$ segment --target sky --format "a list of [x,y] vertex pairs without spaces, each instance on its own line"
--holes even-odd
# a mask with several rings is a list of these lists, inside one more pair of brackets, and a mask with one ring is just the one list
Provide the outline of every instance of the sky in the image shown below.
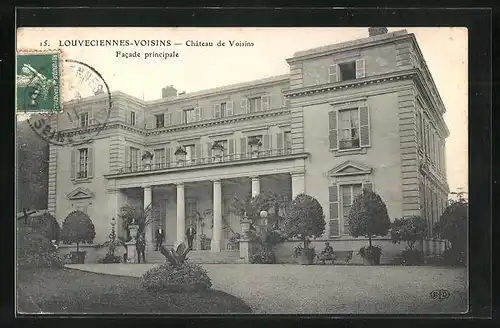
[[[18,28],[17,49],[62,49],[66,58],[82,61],[95,68],[102,76],[112,91],[120,91],[144,100],[153,100],[161,98],[161,89],[169,84],[181,91],[191,92],[278,75],[289,73],[289,66],[285,59],[293,56],[294,52],[341,42],[367,37],[369,28],[193,28],[73,28]],[[446,157],[448,181],[451,191],[468,190],[468,104],[467,29],[456,27],[408,28],[388,27],[389,32],[405,29],[415,35],[421,50],[447,111],[443,118],[451,132],[446,145]],[[97,46],[64,46],[65,43],[86,40],[171,40],[172,47],[134,46],[101,47]],[[145,53],[174,53],[179,57],[157,58],[144,58]],[[187,40],[213,42],[213,47],[185,46]],[[117,56],[117,51],[124,53],[140,53],[142,58]],[[254,46],[230,46],[229,40],[239,41]],[[219,40],[225,42],[224,46],[216,46]]]

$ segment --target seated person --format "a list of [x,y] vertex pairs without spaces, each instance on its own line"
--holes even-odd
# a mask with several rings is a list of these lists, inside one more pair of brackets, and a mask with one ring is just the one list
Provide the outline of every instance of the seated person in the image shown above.
[[331,259],[333,256],[333,248],[334,247],[330,246],[329,242],[326,242],[325,244],[325,248],[321,251],[320,256],[321,259]]

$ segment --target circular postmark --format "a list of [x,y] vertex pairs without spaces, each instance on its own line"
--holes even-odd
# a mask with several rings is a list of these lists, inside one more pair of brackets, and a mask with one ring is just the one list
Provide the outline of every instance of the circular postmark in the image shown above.
[[60,86],[63,103],[61,110],[47,113],[36,113],[37,98],[42,91],[39,83],[29,83],[25,89],[24,100],[25,105],[30,107],[30,111],[34,113],[26,120],[35,133],[47,142],[57,146],[68,146],[88,142],[94,139],[106,126],[110,116],[112,105],[111,94],[107,83],[99,72],[91,66],[81,61],[66,59],[62,62],[64,75],[60,77]]

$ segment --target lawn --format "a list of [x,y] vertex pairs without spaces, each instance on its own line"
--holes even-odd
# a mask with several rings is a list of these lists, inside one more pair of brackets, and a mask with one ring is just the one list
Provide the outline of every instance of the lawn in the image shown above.
[[251,308],[240,299],[221,291],[211,289],[203,292],[189,293],[154,293],[144,290],[141,286],[139,278],[114,276],[69,269],[46,268],[30,270],[22,269],[18,270],[17,283],[17,300],[18,312],[25,313],[102,313],[106,314],[121,313],[251,313]]

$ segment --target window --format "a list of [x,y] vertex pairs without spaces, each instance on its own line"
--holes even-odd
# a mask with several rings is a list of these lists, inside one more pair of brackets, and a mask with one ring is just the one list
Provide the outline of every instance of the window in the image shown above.
[[359,143],[359,114],[358,109],[350,109],[348,110],[343,110],[339,112],[339,130],[340,134],[339,147],[341,149],[345,149],[358,148],[360,144]]
[[88,126],[89,124],[89,113],[85,112],[87,113],[81,113],[79,116],[79,124],[80,128],[84,128]]
[[164,162],[166,161],[165,154],[165,149],[163,148],[159,149],[155,149],[154,151],[154,155],[155,167],[157,169],[164,168],[166,163]]
[[159,114],[155,115],[155,119],[156,125],[155,123],[156,128],[160,128],[164,127],[164,114],[162,113],[163,114]]
[[78,150],[79,157],[78,162],[78,168],[77,177],[78,179],[87,178],[88,176],[89,159],[88,157],[89,151],[88,153],[88,148],[83,148]]
[[340,77],[340,81],[342,81],[351,80],[356,78],[356,65],[355,61],[351,61],[353,62],[350,62],[339,64]]
[[133,111],[131,111],[130,114],[130,124],[133,126],[137,125],[136,124],[136,113]]
[[224,102],[220,104],[220,117],[225,117],[226,115],[226,103]]
[[362,190],[362,184],[355,184],[351,185],[340,185],[341,193],[341,197],[342,219],[342,235],[349,235],[349,231],[348,226],[347,217],[350,209],[356,196],[360,194]]
[[187,154],[186,155],[186,163],[188,163],[194,160],[195,158],[195,146],[194,144],[192,145],[185,145],[184,148]]
[[231,116],[233,115],[233,102],[234,101],[230,100],[225,102],[219,103],[215,103],[213,106],[214,114],[214,118],[219,118]]
[[139,165],[139,150],[138,148],[130,147],[130,159],[129,157],[130,168],[134,170],[137,170]]
[[186,199],[185,208],[185,217],[188,222],[189,223],[196,224],[197,214],[197,199],[188,198]]
[[261,97],[254,97],[256,98],[252,98],[248,99],[249,103],[249,113],[254,113],[261,110]]
[[[228,148],[228,141],[226,140],[218,140],[214,142],[217,143],[223,146],[223,150],[224,149],[222,153],[223,158],[227,158],[226,157],[228,154],[229,149]],[[213,152],[211,153],[215,155]]]
[[292,144],[291,131],[285,131],[284,136],[284,140],[285,152],[290,152],[292,148]]
[[187,109],[183,110],[182,117],[183,115],[183,121],[182,119],[183,124],[192,123],[190,122],[195,122],[195,112],[194,108],[190,108],[192,109]]

